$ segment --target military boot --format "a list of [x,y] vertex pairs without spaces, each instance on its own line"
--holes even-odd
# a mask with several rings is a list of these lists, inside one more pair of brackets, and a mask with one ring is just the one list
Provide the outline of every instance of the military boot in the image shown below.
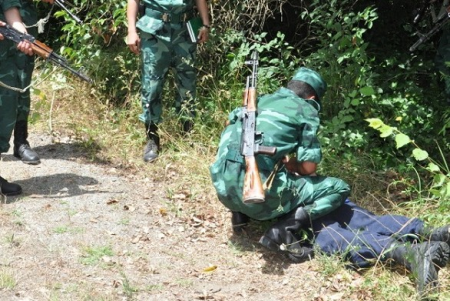
[[0,193],[1,195],[10,196],[18,195],[22,193],[22,189],[20,185],[14,183],[10,183],[5,179],[2,177],[0,177]]
[[158,129],[157,125],[153,123],[149,124],[151,125],[146,124],[147,143],[144,150],[143,160],[146,162],[152,162],[157,159],[158,155],[159,155],[160,139],[158,132],[157,134]]
[[446,225],[439,228],[431,229],[427,229],[423,231],[422,230],[420,234],[427,240],[430,241],[439,241],[444,242],[450,245],[450,225]]
[[232,215],[231,220],[233,232],[236,234],[241,234],[246,226],[247,226],[249,219],[250,218],[246,215],[240,212],[234,211],[232,211]]
[[437,297],[439,292],[438,271],[442,268],[446,266],[450,256],[450,248],[445,242],[426,242],[418,244],[408,244],[394,243],[387,249],[391,250],[386,254],[387,258],[391,258],[396,262],[406,267],[412,274],[416,280],[416,285],[419,296],[421,300],[432,300]]
[[189,134],[192,130],[194,126],[194,124],[192,120],[185,120],[183,121],[182,122],[182,132],[184,135]]
[[17,121],[15,126],[14,133],[14,147],[13,152],[14,156],[20,159],[23,163],[36,165],[40,163],[40,159],[38,155],[30,146],[29,142],[27,141],[28,133],[28,123],[25,119],[20,121]]
[[265,232],[259,241],[260,244],[269,249],[286,255],[294,262],[298,263],[309,260],[314,256],[313,248],[310,246],[302,246],[300,243],[300,238],[298,232],[301,228],[310,224],[308,215],[303,207],[299,207],[281,218]]

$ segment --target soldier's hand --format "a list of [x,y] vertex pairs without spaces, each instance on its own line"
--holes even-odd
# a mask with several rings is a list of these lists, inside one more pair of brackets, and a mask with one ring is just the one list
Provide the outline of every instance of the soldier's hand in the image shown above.
[[17,49],[22,52],[30,56],[32,56],[34,53],[32,48],[32,44],[28,41],[24,40],[25,41],[21,41],[17,46]]
[[197,39],[198,39],[198,43],[203,43],[207,41],[209,37],[209,28],[204,26],[199,29],[199,33]]
[[129,32],[127,38],[126,42],[128,46],[133,53],[138,54],[140,53],[140,38],[137,32]]

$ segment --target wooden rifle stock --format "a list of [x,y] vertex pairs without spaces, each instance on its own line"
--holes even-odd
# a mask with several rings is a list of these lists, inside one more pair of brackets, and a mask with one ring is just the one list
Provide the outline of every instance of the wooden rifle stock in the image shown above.
[[243,106],[242,125],[241,152],[245,159],[246,167],[244,179],[243,196],[243,200],[244,204],[261,203],[265,201],[265,195],[263,185],[260,176],[255,156],[259,153],[273,155],[276,151],[275,147],[260,146],[261,141],[256,142],[256,137],[262,138],[262,133],[256,131],[257,93],[256,88],[256,84],[258,61],[258,55],[256,51],[252,55],[252,59],[245,63],[253,66],[252,75],[247,78],[246,88],[244,94]]
[[244,179],[243,198],[243,202],[247,204],[256,203],[261,203],[265,201],[264,191],[257,164],[255,156],[249,156],[245,158],[246,166],[246,170]]
[[[246,169],[244,178],[243,197],[243,202],[247,204],[256,203],[261,203],[265,201],[263,185],[260,176],[259,171],[256,160],[254,153],[253,155],[245,155]],[[256,115],[256,89],[253,87],[247,87],[244,96],[244,107],[246,107],[246,116],[243,117],[252,124],[244,125],[245,129],[249,129],[250,131],[254,130],[256,124],[256,118],[249,118],[249,115]],[[247,86],[249,85],[249,78],[247,81]],[[248,142],[244,138],[244,143]],[[253,144],[250,148],[254,149]],[[254,138],[254,132],[252,137]]]

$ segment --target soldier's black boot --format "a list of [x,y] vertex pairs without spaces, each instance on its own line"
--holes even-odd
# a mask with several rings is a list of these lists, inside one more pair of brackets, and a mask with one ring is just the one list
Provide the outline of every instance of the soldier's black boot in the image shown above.
[[20,185],[14,183],[10,183],[5,179],[2,177],[0,177],[0,193],[1,195],[10,196],[18,195],[22,193],[22,189]]
[[385,255],[389,258],[391,258],[398,263],[405,266],[412,274],[416,280],[417,291],[421,300],[435,300],[438,296],[439,292],[438,271],[442,268],[446,266],[450,256],[450,247],[445,242],[425,242],[418,244],[408,244],[394,243],[389,248],[389,252]]
[[185,120],[183,121],[182,122],[182,130],[183,134],[187,134],[191,132],[194,126],[194,124],[192,120]]
[[438,228],[432,229],[426,229],[422,231],[420,233],[424,238],[425,239],[429,241],[439,241],[444,242],[450,245],[450,225],[446,225]]
[[233,232],[236,234],[241,234],[247,225],[249,221],[249,217],[246,215],[240,212],[232,211],[232,215],[231,220]]
[[146,124],[146,129],[147,143],[144,149],[143,161],[148,162],[152,162],[157,159],[158,155],[159,155],[160,139],[158,132],[157,134],[158,129],[157,125],[153,123],[149,124],[151,125]]
[[19,158],[23,162],[27,164],[31,164],[35,165],[40,163],[40,159],[38,155],[30,146],[27,140],[28,136],[28,123],[25,119],[21,121],[17,121],[15,126],[14,133],[14,146],[13,153],[15,157]]
[[310,224],[308,215],[302,207],[300,207],[295,210],[282,217],[266,231],[259,241],[260,244],[273,251],[282,253],[288,256],[294,262],[298,263],[312,259],[314,255],[312,246],[300,245],[300,238],[298,232],[302,226],[306,226]]

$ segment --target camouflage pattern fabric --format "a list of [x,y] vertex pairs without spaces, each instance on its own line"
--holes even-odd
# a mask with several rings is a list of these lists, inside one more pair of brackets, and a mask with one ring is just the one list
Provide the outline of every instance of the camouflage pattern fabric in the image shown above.
[[[215,161],[210,167],[211,177],[219,199],[230,210],[243,213],[254,219],[261,220],[269,220],[287,213],[300,206],[304,206],[313,220],[325,215],[339,207],[346,199],[350,192],[349,186],[343,181],[336,178],[320,176],[312,177],[300,177],[289,172],[283,167],[276,173],[271,188],[265,191],[265,202],[258,204],[246,204],[242,203],[243,191],[243,181],[245,173],[245,161],[240,152],[240,145],[242,129],[241,114],[241,109],[237,109],[229,114],[229,124],[222,133],[217,156]],[[322,158],[320,144],[316,135],[319,127],[318,106],[314,101],[301,99],[290,90],[282,88],[272,94],[263,96],[258,99],[257,131],[263,132],[262,145],[277,147],[277,153],[273,156],[258,154],[256,158],[262,182],[265,182],[277,163],[286,155],[295,154],[299,161],[308,161],[319,163]]]
[[173,69],[177,92],[174,104],[176,111],[186,118],[192,118],[195,114],[196,80],[197,76],[194,64],[196,59],[196,44],[190,41],[185,22],[167,22],[155,16],[166,12],[172,20],[179,20],[183,14],[193,14],[194,0],[187,0],[159,1],[144,1],[147,13],[138,20],[136,27],[140,29],[142,62],[142,88],[141,99],[143,111],[139,119],[147,124],[153,123],[157,124],[161,122],[162,106],[162,90],[168,70]]
[[[34,57],[25,55],[16,49],[16,44],[8,40],[4,40],[0,42],[0,81],[10,86],[22,89],[30,85],[32,74],[34,67]],[[5,152],[9,150],[9,143],[15,124],[17,120],[27,120],[30,109],[30,93],[28,89],[25,93],[20,93],[0,86],[0,152]],[[27,25],[34,25],[37,21],[37,15],[34,7],[32,1],[5,0],[0,2],[0,19],[5,21],[3,12],[8,9],[14,7],[20,8],[20,12],[24,22]],[[27,28],[30,34],[36,35],[38,31],[34,28]]]

